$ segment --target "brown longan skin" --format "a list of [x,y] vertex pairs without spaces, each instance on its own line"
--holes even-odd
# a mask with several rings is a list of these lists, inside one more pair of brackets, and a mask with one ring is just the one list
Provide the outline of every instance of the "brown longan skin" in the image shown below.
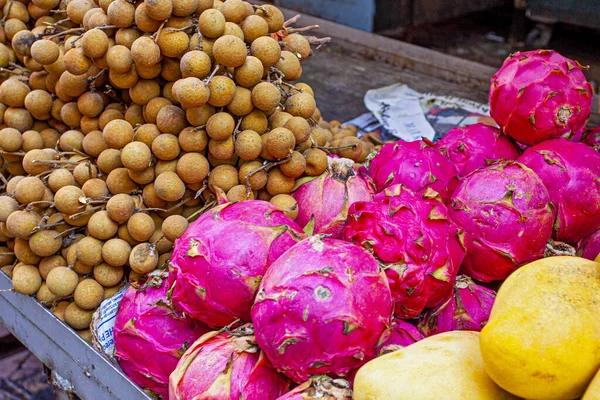
[[268,23],[269,29],[269,33],[273,33],[277,32],[282,29],[284,21],[284,17],[282,12],[278,8],[274,6],[269,4],[265,4],[256,10],[256,14],[264,19]]
[[53,256],[46,257],[41,260],[38,267],[42,279],[46,280],[48,275],[51,270],[60,266],[66,267],[67,263],[65,259],[60,255],[51,255]]
[[229,112],[237,116],[241,117],[246,115],[250,113],[254,108],[251,96],[251,92],[250,90],[240,86],[236,86],[235,90],[235,94],[231,102],[226,106]]
[[169,241],[173,242],[184,234],[189,225],[189,224],[186,218],[180,215],[174,215],[166,218],[163,223],[162,228],[162,233]]
[[256,15],[249,15],[241,24],[241,28],[243,33],[245,42],[249,44],[260,37],[267,36],[269,29],[267,22],[262,18]]
[[78,200],[85,195],[84,194],[83,191],[79,188],[75,186],[66,186],[59,189],[55,194],[54,200],[56,209],[60,212],[66,214],[74,214],[82,211],[86,207]]
[[74,302],[66,307],[64,314],[65,322],[74,329],[87,329],[92,321],[93,314],[95,310],[85,310],[81,308]]
[[152,152],[157,158],[161,160],[168,161],[176,159],[179,155],[181,151],[178,140],[177,136],[170,134],[162,134],[155,139],[152,144]]
[[186,78],[189,77],[195,77],[201,79],[203,79],[209,76],[211,72],[211,59],[205,52],[198,50],[193,50],[188,52],[181,57],[180,64],[182,77]]
[[305,171],[306,167],[306,160],[303,155],[296,151],[291,153],[291,157],[289,161],[280,165],[280,169],[283,174],[288,177],[293,178],[297,178],[303,175]]
[[305,174],[309,176],[316,176],[320,175],[326,171],[327,167],[327,154],[322,150],[314,148],[311,148],[304,151],[303,155],[306,160],[306,165]]
[[225,28],[226,20],[224,16],[220,11],[213,9],[209,9],[201,13],[198,22],[201,34],[205,37],[212,38],[216,38],[220,37],[223,33]]
[[210,90],[210,96],[208,102],[211,105],[215,107],[221,107],[225,106],[230,103],[233,98],[235,94],[235,84],[233,80],[228,77],[224,76],[214,76],[208,85],[208,89]]
[[238,85],[248,88],[251,88],[260,82],[264,74],[264,68],[262,62],[257,58],[253,56],[247,56],[243,64],[234,70],[234,79]]
[[134,23],[135,17],[135,6],[126,0],[117,0],[112,2],[111,2],[106,11],[108,18],[109,24],[114,25],[118,28],[126,28],[130,26]]
[[213,57],[215,58],[216,62],[226,67],[233,68],[243,65],[247,55],[247,49],[245,43],[239,38],[233,35],[226,35],[218,38],[213,45]]
[[292,96],[287,99],[285,103],[285,108],[287,112],[294,116],[299,116],[303,118],[307,119],[311,117],[315,111],[316,107],[316,103],[314,97],[307,93],[300,93]]
[[259,59],[262,63],[265,69],[275,65],[279,62],[281,55],[281,49],[277,41],[268,36],[264,36],[256,39],[252,42],[251,47],[251,55]]
[[110,218],[107,211],[101,211],[94,213],[88,222],[88,231],[91,236],[98,239],[102,240],[106,240],[114,236],[117,232],[118,228],[118,224]]
[[148,214],[142,213],[136,213],[130,217],[127,223],[127,227],[130,234],[133,239],[142,242],[147,241],[151,237],[154,232],[156,228],[155,224],[153,220]]
[[134,142],[129,143],[122,149],[121,154],[121,161],[124,167],[134,171],[141,171],[145,169],[149,166],[151,159],[152,153],[149,147],[145,144],[141,142]]
[[356,162],[361,156],[363,152],[363,148],[362,143],[357,137],[349,136],[341,139],[339,143],[339,147],[352,146],[356,146],[354,147],[342,148],[336,152],[342,157],[351,159]]
[[38,201],[41,201],[44,195],[45,187],[43,183],[39,178],[35,177],[25,177],[16,186],[14,195],[16,200],[22,204],[27,204]]
[[133,140],[136,141],[141,142],[145,144],[149,147],[151,147],[153,142],[161,133],[157,126],[153,123],[148,123],[140,126],[135,130]]
[[128,170],[129,175],[131,179],[135,182],[140,185],[146,185],[154,181],[155,176],[155,170],[153,166],[149,166],[143,170],[139,171]]
[[16,292],[26,295],[30,295],[34,294],[38,291],[42,284],[42,280],[37,268],[32,265],[23,265],[17,270],[13,270],[13,274],[12,279],[13,287]]
[[168,201],[177,201],[181,199],[185,193],[185,187],[184,183],[175,172],[165,172],[157,176],[154,183],[154,187],[157,196],[163,200]]
[[58,58],[60,54],[60,50],[58,44],[50,40],[43,39],[35,41],[31,48],[31,54],[34,59],[39,63],[43,65],[48,65],[54,63]]
[[105,181],[98,178],[94,178],[87,181],[83,184],[81,189],[86,197],[94,199],[99,199],[107,197],[109,195],[109,191]]
[[272,129],[283,127],[284,127],[287,122],[293,117],[292,115],[284,111],[276,111],[271,115],[270,115],[268,119],[269,123],[269,127]]
[[192,127],[189,127],[182,130],[178,137],[179,144],[182,150],[186,152],[201,152],[207,147],[208,143],[208,136],[205,130],[197,130]]
[[231,158],[234,154],[234,146],[233,137],[229,136],[227,139],[218,141],[213,139],[209,141],[208,146],[209,154],[213,156],[215,159],[222,160],[227,160]]
[[146,36],[142,36],[134,41],[131,47],[131,52],[132,58],[135,63],[140,66],[150,67],[160,62],[161,58],[161,53],[160,48],[151,38]]
[[115,194],[123,193],[128,194],[134,192],[138,187],[136,183],[130,178],[128,173],[128,169],[124,168],[116,168],[109,173],[106,181],[110,192],[114,195]]
[[259,157],[262,151],[262,140],[260,136],[257,132],[250,130],[244,130],[238,134],[235,143],[235,152],[242,160],[246,160],[248,161],[253,160]]
[[286,123],[285,121],[284,127],[290,130],[294,134],[296,141],[296,145],[303,143],[309,139],[310,133],[310,126],[307,120],[301,117],[291,117]]
[[100,153],[97,159],[97,165],[101,172],[108,175],[111,172],[116,169],[122,167],[120,156],[120,151],[116,149],[106,149]]
[[112,287],[120,283],[123,277],[124,273],[122,266],[112,266],[106,263],[102,263],[94,267],[93,274],[94,279],[101,285],[106,288],[107,287]]
[[269,194],[273,196],[280,194],[290,194],[294,186],[295,182],[294,178],[291,178],[284,175],[279,168],[275,168],[269,171],[269,175],[266,186],[266,189]]
[[0,222],[5,222],[11,213],[17,211],[19,207],[19,205],[17,201],[11,197],[4,195],[0,197]]
[[299,211],[298,204],[296,200],[292,196],[285,194],[279,194],[272,197],[269,201],[276,206],[281,210],[289,217],[294,220],[297,218]]
[[121,119],[116,119],[111,121],[104,127],[103,132],[103,138],[105,142],[110,148],[117,149],[121,149],[133,140],[133,129],[130,124],[126,121]]
[[208,176],[209,170],[209,164],[206,158],[201,153],[185,153],[177,162],[177,174],[186,184],[192,184],[201,182]]
[[269,82],[261,82],[252,89],[252,102],[256,108],[263,111],[267,111],[275,109],[279,103],[281,98],[281,94],[278,88],[273,84]]
[[115,45],[108,49],[106,57],[109,68],[117,73],[125,73],[131,70],[133,63],[133,61],[130,50],[129,48],[123,45]]
[[311,49],[310,44],[306,38],[302,35],[294,33],[287,36],[282,40],[283,44],[283,50],[288,51],[297,56],[301,61],[311,56]]
[[206,132],[211,139],[218,140],[225,140],[231,136],[235,128],[235,122],[233,118],[229,113],[224,112],[220,112],[211,116],[208,120],[206,124]]
[[196,108],[188,108],[186,111],[186,118],[189,123],[193,126],[197,127],[205,125],[210,117],[215,114],[216,110],[213,106],[209,104],[205,104],[204,106]]
[[13,250],[18,261],[25,264],[37,265],[41,259],[41,257],[35,254],[32,250],[29,245],[29,240],[18,237],[14,242],[14,246]]
[[129,258],[129,263],[133,271],[139,274],[146,274],[150,272],[155,269],[158,264],[158,258],[159,256],[155,246],[151,244],[147,243],[142,243],[137,245],[133,248]]
[[35,254],[40,257],[47,257],[52,255],[59,251],[62,246],[62,237],[56,231],[52,230],[41,230],[36,232],[31,236],[29,240],[29,244],[31,251]]
[[93,237],[88,236],[80,240],[75,246],[75,250],[76,260],[80,262],[86,266],[94,266],[102,262],[102,256],[101,254],[103,242]]
[[167,106],[161,109],[157,115],[156,124],[160,131],[164,133],[169,133],[174,135],[178,135],[187,125],[185,113],[182,109],[174,105],[170,105],[172,106]]
[[238,202],[249,200],[254,200],[254,195],[251,191],[248,195],[246,185],[236,185],[228,191],[226,195],[229,202],[233,203]]
[[230,165],[219,165],[212,170],[209,177],[208,183],[210,188],[214,191],[214,187],[218,187],[226,193],[233,187],[239,184],[238,177],[238,172],[236,168]]
[[100,305],[104,297],[104,290],[102,286],[96,280],[87,278],[81,281],[77,286],[73,294],[75,303],[81,308],[85,310],[93,310]]
[[167,29],[163,29],[160,34],[157,42],[161,50],[161,54],[165,57],[169,57],[178,58],[182,57],[188,49],[189,45],[189,37],[186,32],[180,31],[170,31]]
[[243,118],[241,126],[241,130],[252,130],[256,132],[261,135],[265,133],[268,127],[268,120],[266,116],[262,111],[255,109],[250,113]]
[[107,264],[113,267],[121,267],[125,265],[128,261],[131,250],[131,246],[125,241],[119,238],[114,238],[109,240],[103,245],[102,250],[102,257]]
[[156,124],[156,118],[158,114],[162,108],[173,104],[171,101],[163,97],[155,97],[148,102],[143,108],[143,116],[146,123],[152,124]]
[[276,128],[267,133],[266,146],[266,151],[274,157],[279,159],[284,158],[288,156],[295,146],[295,138],[292,132],[285,128]]
[[181,104],[184,109],[190,108],[201,107],[206,104],[210,96],[209,88],[199,79],[194,77],[188,77],[176,81],[173,87],[173,94]]
[[57,266],[50,271],[47,276],[46,281],[49,290],[55,295],[61,297],[66,297],[73,293],[78,283],[78,276],[73,270],[64,266]]

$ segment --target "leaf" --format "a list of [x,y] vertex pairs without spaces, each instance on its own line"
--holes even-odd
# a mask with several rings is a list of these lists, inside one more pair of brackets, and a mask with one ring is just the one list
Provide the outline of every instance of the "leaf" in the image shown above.
[[314,235],[315,223],[315,217],[313,213],[309,221],[303,229],[303,230],[307,237],[312,236]]

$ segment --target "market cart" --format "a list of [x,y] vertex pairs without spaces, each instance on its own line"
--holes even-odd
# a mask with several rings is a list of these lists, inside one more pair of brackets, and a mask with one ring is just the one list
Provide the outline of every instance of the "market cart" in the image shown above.
[[[345,121],[365,112],[363,97],[367,90],[401,82],[418,91],[457,96],[483,103],[487,102],[489,79],[494,72],[493,68],[362,31],[314,17],[303,16],[301,20],[304,25],[320,25],[318,35],[332,37],[332,43],[303,65],[305,79],[315,90],[318,104],[325,118]],[[12,287],[11,281],[4,273],[0,273],[0,322],[54,373],[54,382],[63,397],[74,394],[84,399],[104,400],[115,399],[137,400],[150,398],[135,385],[117,368],[33,298],[6,291]],[[593,121],[598,122],[598,102],[595,98]],[[296,15],[296,11],[284,10],[287,18]]]

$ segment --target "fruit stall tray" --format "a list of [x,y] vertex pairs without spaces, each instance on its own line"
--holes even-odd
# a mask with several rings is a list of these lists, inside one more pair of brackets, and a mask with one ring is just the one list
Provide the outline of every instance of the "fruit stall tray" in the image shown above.
[[[34,298],[11,292],[0,292],[0,322],[40,360],[50,369],[62,378],[63,385],[61,389],[65,389],[83,399],[106,400],[117,400],[121,399],[136,400],[149,400],[150,398],[120,371],[65,324],[59,320],[46,308],[39,303]],[[4,273],[0,271],[0,290],[11,289],[12,285],[10,280]]]

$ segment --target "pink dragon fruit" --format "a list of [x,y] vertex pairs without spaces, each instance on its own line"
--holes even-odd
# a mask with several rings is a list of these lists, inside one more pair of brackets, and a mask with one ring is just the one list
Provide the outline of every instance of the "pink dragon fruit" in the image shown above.
[[291,391],[276,400],[352,400],[353,396],[351,385],[347,380],[339,378],[333,379],[325,375],[317,375],[312,377],[307,381],[301,384]]
[[116,352],[115,356],[119,364],[127,376],[138,385],[158,397],[166,397],[168,393],[168,380],[171,373],[176,367],[179,360],[190,344],[209,330],[206,326],[182,314],[177,313],[170,305],[167,294],[166,272],[153,272],[151,278],[144,284],[140,286],[133,284],[127,290],[121,302],[116,318],[114,330],[114,337]]
[[487,323],[495,299],[496,293],[492,290],[477,284],[473,280],[467,276],[462,275],[457,278],[454,288],[454,292],[447,301],[434,309],[428,311],[421,317],[418,325],[419,329],[425,336],[429,336],[449,331],[460,330],[480,331]]
[[577,255],[586,259],[595,260],[600,254],[600,226],[597,231],[583,239],[578,243],[577,248]]
[[584,144],[568,141],[564,137],[546,141],[528,149],[518,160],[531,169],[541,178],[549,193],[552,202],[557,211],[557,216],[554,226],[556,240],[574,245],[584,237],[594,232],[600,225],[600,154]]
[[543,257],[546,244],[551,237],[554,214],[548,193],[541,180],[532,170],[518,162],[502,162],[476,171],[463,178],[452,199],[451,217],[465,232],[466,256],[462,266],[466,274],[483,282],[506,279],[518,266]]
[[225,326],[239,318],[245,322],[250,321],[250,309],[260,282],[267,269],[282,253],[302,239],[304,235],[300,227],[274,205],[264,201],[254,200],[219,206],[205,213],[193,223],[182,237],[176,240],[170,265],[170,286],[174,285],[172,292],[172,300],[175,307],[180,310],[212,327]]
[[408,322],[394,317],[389,336],[385,341],[381,347],[379,353],[380,356],[397,350],[408,346],[424,338],[420,331],[415,326]]
[[591,85],[586,79],[582,71],[583,67],[575,61],[569,59],[552,50],[536,50],[527,52],[518,52],[508,57],[497,73],[491,79],[490,96],[491,115],[507,135],[526,145],[533,145],[548,139],[561,136],[577,139],[582,133],[591,112],[591,105],[593,98],[593,90]]
[[582,142],[593,148],[598,151],[600,151],[600,126],[596,126],[598,127],[587,129],[584,134],[582,140]]
[[252,320],[255,326],[257,343],[277,369],[299,383],[316,374],[332,374],[341,376],[358,367],[375,356],[377,346],[389,326],[392,312],[392,299],[387,281],[376,260],[368,253],[359,247],[344,241],[327,238],[323,239],[318,235],[304,240],[290,249],[271,265],[263,279],[252,310]]
[[347,216],[348,207],[356,201],[369,201],[372,197],[372,191],[366,180],[355,173],[353,160],[343,158],[334,158],[328,157],[328,171],[317,177],[307,177],[299,180],[292,195],[298,203],[298,216],[295,221],[304,227],[314,222],[314,233],[323,234],[329,234],[334,238],[340,238]]
[[445,202],[447,202],[458,183],[458,178],[455,170],[452,165],[438,150],[432,143],[421,140],[411,142],[401,141],[384,145],[369,163],[367,173],[371,178],[378,192],[382,191],[386,188],[395,184],[401,184],[415,192],[421,192],[429,188],[437,191]]
[[436,192],[430,189],[420,196],[401,185],[394,185],[376,196],[373,202],[357,202],[350,208],[348,222],[344,232],[345,239],[371,250],[376,257],[387,266],[385,270],[395,303],[395,313],[398,317],[407,319],[416,317],[426,308],[434,307],[444,300],[451,291],[458,271],[465,254],[461,241],[461,233],[455,224],[448,218],[448,211]]
[[520,154],[514,142],[509,138],[501,133],[499,129],[482,123],[478,123],[472,125],[453,128],[437,143],[438,148],[443,155],[448,158],[455,168],[459,177],[462,177],[477,169],[482,168],[488,165],[493,161],[501,159],[510,160],[516,160]]
[[220,400],[274,400],[287,392],[290,382],[286,377],[278,373],[257,346],[252,325],[248,324],[231,331],[218,331],[210,332],[201,337],[186,351],[169,380],[169,400],[201,399]]

